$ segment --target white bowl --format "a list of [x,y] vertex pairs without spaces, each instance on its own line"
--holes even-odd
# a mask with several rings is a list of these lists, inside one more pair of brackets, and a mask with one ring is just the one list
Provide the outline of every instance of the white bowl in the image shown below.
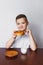
[[21,52],[22,54],[26,54],[27,53],[27,49],[25,48],[21,48]]

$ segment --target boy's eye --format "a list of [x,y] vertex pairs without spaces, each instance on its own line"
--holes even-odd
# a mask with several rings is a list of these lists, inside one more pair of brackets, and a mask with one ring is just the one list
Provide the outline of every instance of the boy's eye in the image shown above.
[[22,24],[25,24],[25,22],[22,22]]
[[17,23],[18,26],[20,23]]
[[20,23],[17,23],[17,25],[24,24],[26,23],[24,22]]

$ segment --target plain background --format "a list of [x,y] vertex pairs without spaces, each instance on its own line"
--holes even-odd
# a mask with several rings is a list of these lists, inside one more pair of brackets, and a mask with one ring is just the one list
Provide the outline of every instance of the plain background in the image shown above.
[[6,43],[12,35],[12,32],[17,29],[15,21],[15,17],[19,14],[25,14],[27,16],[29,23],[30,21],[29,26],[31,30],[32,30],[33,34],[34,37],[37,42],[39,48],[43,48],[43,0],[0,0],[0,47],[5,47]]

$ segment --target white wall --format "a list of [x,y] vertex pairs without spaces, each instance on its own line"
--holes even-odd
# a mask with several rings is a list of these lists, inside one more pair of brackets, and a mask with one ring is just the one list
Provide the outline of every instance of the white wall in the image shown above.
[[0,47],[5,47],[5,45],[7,41],[12,35],[12,31],[16,29],[15,18],[17,15],[21,13],[22,14],[26,14],[27,17],[30,22],[30,28],[31,28],[35,39],[36,39],[38,46],[38,47],[43,48],[43,0],[0,0]]

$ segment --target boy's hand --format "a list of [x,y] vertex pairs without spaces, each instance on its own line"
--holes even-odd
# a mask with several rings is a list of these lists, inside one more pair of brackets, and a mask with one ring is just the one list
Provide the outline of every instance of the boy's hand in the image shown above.
[[13,32],[12,36],[15,40],[17,36],[17,35]]
[[27,29],[25,34],[27,34],[31,35],[32,33],[30,29]]
[[27,29],[25,34],[31,34],[31,30],[29,29]]

